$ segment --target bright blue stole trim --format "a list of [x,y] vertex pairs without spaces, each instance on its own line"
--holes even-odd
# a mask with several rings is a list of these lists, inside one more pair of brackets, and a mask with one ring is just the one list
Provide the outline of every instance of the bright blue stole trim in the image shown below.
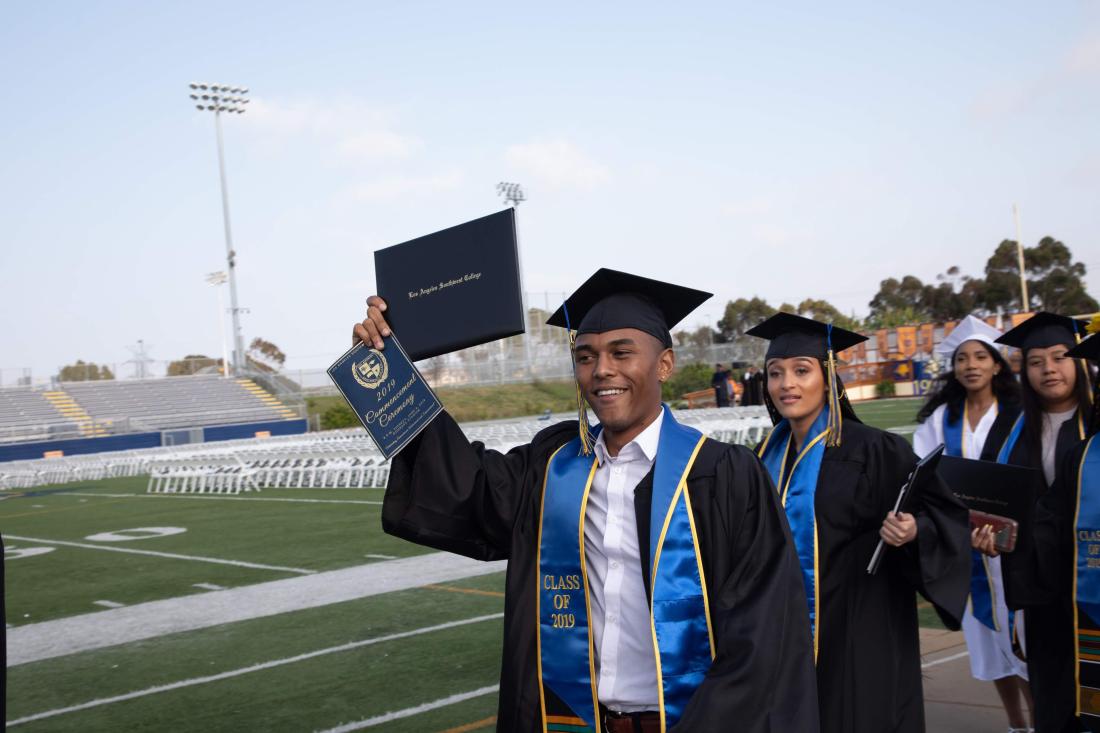
[[[704,679],[713,658],[708,604],[685,479],[704,437],[698,430],[678,424],[665,406],[654,472],[651,514],[651,630],[654,638],[662,719],[669,728],[679,720],[692,694]],[[593,644],[588,614],[588,580],[584,560],[584,513],[595,467],[595,456],[579,456],[580,438],[575,438],[556,452],[549,461],[540,524],[539,577],[539,644],[540,690],[546,715],[560,715],[559,711],[546,710],[546,688],[567,706],[569,711],[595,730],[598,725]]]
[[[1009,434],[997,455],[996,462],[1002,464],[1009,464],[1009,458],[1015,447],[1022,432],[1024,425],[1024,414],[1021,412],[1014,423],[1012,428]],[[1057,433],[1053,438],[1057,441]]]
[[1093,551],[1100,553],[1100,443],[1094,435],[1086,446],[1079,470],[1078,503],[1075,521],[1075,599],[1078,609],[1086,611],[1094,625],[1100,625],[1100,566],[1100,554],[1091,554]]
[[[971,612],[982,624],[993,630],[998,630],[994,611],[993,591],[985,556],[976,550],[972,550],[970,589]],[[961,413],[955,421],[949,420],[949,411],[946,406],[942,417],[945,453],[950,456],[978,459],[978,456],[965,456],[964,440],[965,424],[968,418],[965,401]]]
[[1100,707],[1096,698],[1095,666],[1100,659],[1100,570],[1097,566],[1100,558],[1100,443],[1094,435],[1086,444],[1078,470],[1077,483],[1077,502],[1074,521],[1074,575],[1073,592],[1076,713],[1083,718],[1095,720],[1100,714]]
[[687,473],[703,440],[700,431],[677,423],[666,406],[654,469],[653,492],[650,522],[652,624],[658,655],[658,674],[661,690],[663,724],[670,727],[678,721],[693,693],[706,676],[714,656],[707,597],[686,481]]
[[946,405],[942,417],[943,434],[945,446],[945,454],[949,456],[964,457],[963,439],[964,435],[965,404],[962,413],[953,423],[949,418],[949,410]]
[[538,582],[540,682],[548,688],[594,731],[597,724],[597,703],[590,662],[591,632],[588,620],[588,591],[584,561],[583,520],[596,460],[594,455],[580,456],[580,437],[576,437],[558,450],[549,461],[540,522],[539,572]]
[[818,477],[826,448],[824,438],[829,417],[827,406],[815,420],[804,441],[804,446],[794,465],[790,476],[784,476],[790,444],[791,432],[789,421],[784,419],[776,425],[762,450],[761,459],[777,487],[788,518],[801,567],[816,655],[819,635],[817,620],[818,598],[816,581],[817,565],[817,536],[815,510],[815,499]]

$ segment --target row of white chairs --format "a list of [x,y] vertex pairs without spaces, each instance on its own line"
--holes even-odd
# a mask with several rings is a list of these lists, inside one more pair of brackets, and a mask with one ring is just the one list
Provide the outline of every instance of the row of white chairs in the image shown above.
[[[119,452],[0,463],[0,489],[27,489],[43,485],[126,476],[150,475],[148,492],[171,492],[234,493],[265,488],[384,487],[389,475],[389,464],[361,428],[303,434],[162,447]],[[771,425],[764,407],[710,408],[675,412],[678,419],[723,442],[754,446],[767,435]],[[559,419],[570,419],[568,414],[469,424],[462,426],[468,437],[503,452],[529,441],[539,432]]]

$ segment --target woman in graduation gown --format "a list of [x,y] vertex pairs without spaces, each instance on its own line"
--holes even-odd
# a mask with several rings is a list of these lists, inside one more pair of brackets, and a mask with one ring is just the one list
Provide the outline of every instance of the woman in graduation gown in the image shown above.
[[[660,385],[675,364],[668,329],[710,295],[604,269],[588,280],[550,320],[550,324],[577,327],[577,390],[594,409],[602,427],[595,448],[661,420],[653,468],[634,486],[632,503],[618,507],[636,520],[614,528],[622,537],[636,537],[637,547],[625,553],[617,574],[631,568],[640,580],[630,600],[643,610],[641,618],[616,617],[596,595],[618,565],[606,548],[613,531],[607,518],[606,535],[593,541],[600,470],[624,470],[588,451],[587,419],[550,426],[528,443],[502,454],[467,439],[450,415],[443,413],[393,459],[382,514],[383,530],[413,542],[483,560],[508,559],[497,730],[509,732],[618,730],[616,724],[677,733],[721,731],[817,731],[817,704],[804,595],[793,542],[770,479],[750,450],[713,441],[678,423],[660,401]],[[656,663],[656,674],[642,691],[652,712],[624,710],[614,715],[605,710],[624,678],[636,679],[644,663],[609,671],[608,628],[615,624],[622,640],[641,627],[646,642],[635,648],[616,647],[617,660]],[[386,327],[380,299],[372,299],[368,320],[355,328],[355,337],[380,344]]]
[[[998,462],[1029,467],[1042,470],[1047,487],[1053,483],[1057,467],[1085,437],[1091,402],[1088,376],[1083,362],[1066,355],[1084,332],[1085,322],[1041,311],[1000,337],[997,342],[1021,349],[1022,364],[1021,385],[1023,410],[1000,445],[994,444],[994,456]],[[1027,578],[1026,566],[1018,569],[1024,574],[1018,577],[1014,553],[1002,558],[1005,577],[1006,599],[1010,608],[1027,610],[1024,630],[1029,686],[1033,696],[1036,727],[1039,732],[1061,733],[1078,730],[1074,710],[1074,682],[1072,674],[1072,638],[1064,632],[1072,620],[1071,594],[1052,597],[1035,590],[1040,587]]]
[[[834,353],[863,341],[863,336],[782,312],[747,332],[770,340],[765,365],[765,401],[777,426],[757,451],[778,487],[798,549],[814,638],[822,731],[841,733],[873,733],[924,730],[924,719],[916,592],[929,599],[948,628],[958,628],[968,590],[970,545],[966,510],[935,476],[920,495],[911,496],[902,513],[891,514],[898,494],[917,461],[908,444],[898,436],[859,423],[835,373]],[[866,572],[880,538],[891,546],[876,574]]]
[[[935,350],[945,357],[949,366],[935,390],[918,413],[919,426],[914,435],[914,451],[922,457],[943,442],[946,455],[975,459],[994,460],[997,448],[1011,431],[1020,413],[1019,386],[1010,367],[996,346],[1000,332],[974,316],[967,316]],[[1010,730],[1028,728],[1028,715],[1023,706],[1032,707],[1026,662],[1016,651],[1016,617],[1006,606],[1001,559],[985,557],[976,551],[972,554],[971,595],[962,624],[968,650],[972,677],[993,682],[1006,712]]]

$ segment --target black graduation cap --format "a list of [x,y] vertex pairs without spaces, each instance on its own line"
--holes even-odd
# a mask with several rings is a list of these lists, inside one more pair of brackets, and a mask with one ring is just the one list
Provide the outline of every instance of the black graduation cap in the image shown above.
[[706,292],[605,268],[601,268],[579,287],[547,321],[549,325],[575,329],[578,334],[597,333],[624,328],[634,328],[654,336],[667,347],[672,345],[670,329],[713,295]]
[[1078,340],[1078,335],[1085,337],[1086,321],[1076,319],[1048,312],[1039,312],[995,340],[999,343],[1018,348],[1025,352],[1033,348],[1046,348],[1057,345],[1074,346]]
[[800,316],[784,312],[779,312],[747,331],[748,335],[759,337],[770,341],[765,360],[776,358],[805,357],[826,360],[830,344],[834,354],[866,341],[867,337],[854,332]]
[[1090,336],[1066,352],[1066,355],[1072,358],[1089,359],[1095,361],[1100,361],[1100,333]]

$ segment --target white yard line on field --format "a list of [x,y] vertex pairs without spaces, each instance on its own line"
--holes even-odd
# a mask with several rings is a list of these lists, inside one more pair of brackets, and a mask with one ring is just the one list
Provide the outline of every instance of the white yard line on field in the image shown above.
[[921,668],[925,669],[960,659],[968,656],[968,651],[964,651],[952,655],[931,661],[922,663]]
[[224,680],[255,672],[295,663],[326,655],[348,651],[377,644],[502,618],[503,613],[495,613],[435,625],[339,645],[293,656],[252,665],[211,675],[187,679],[110,697],[95,699],[87,702],[34,714],[6,722],[9,728],[18,725],[92,708],[202,684]]
[[433,553],[424,555],[368,564],[224,590],[201,593],[17,627],[8,630],[8,667],[165,635],[318,607],[433,584],[496,573],[505,570],[505,561],[480,562],[449,553]]
[[472,699],[497,692],[499,685],[491,685],[471,691],[453,695],[406,709],[388,713],[356,722],[344,724],[324,731],[321,733],[347,733],[380,725]]
[[237,501],[328,504],[382,505],[383,501],[371,500],[317,499],[268,497],[248,497],[221,495],[154,494],[132,493],[103,493],[63,492],[68,495],[79,496],[114,498],[144,498]]
[[201,556],[197,556],[104,545],[11,535],[5,535],[8,539],[51,545],[142,555],[173,559],[202,562],[248,568],[292,573],[306,575],[312,574],[316,571],[306,569],[262,564],[249,562]]

